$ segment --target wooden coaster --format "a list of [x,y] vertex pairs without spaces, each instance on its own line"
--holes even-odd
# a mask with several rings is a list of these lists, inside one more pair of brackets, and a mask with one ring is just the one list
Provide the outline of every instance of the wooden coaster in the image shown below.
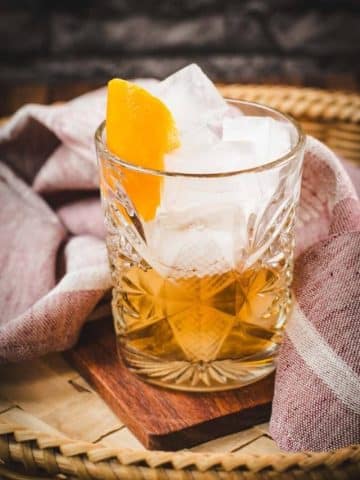
[[145,383],[127,369],[117,354],[114,333],[111,320],[94,322],[86,325],[76,347],[65,353],[66,357],[94,387],[122,421],[148,449],[173,450],[190,447],[203,442],[238,431],[269,419],[273,392],[274,375],[272,375],[258,382],[237,390],[200,394],[168,390]]

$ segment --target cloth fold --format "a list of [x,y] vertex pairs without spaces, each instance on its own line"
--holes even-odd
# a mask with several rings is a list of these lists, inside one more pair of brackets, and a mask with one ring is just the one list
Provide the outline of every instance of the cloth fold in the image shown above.
[[[20,361],[50,352],[64,350],[75,343],[83,324],[110,288],[110,277],[103,238],[104,230],[98,191],[98,178],[93,133],[105,115],[105,90],[101,89],[62,105],[49,106],[29,105],[22,108],[0,130],[0,247],[0,300],[2,311],[0,322],[0,362]],[[294,285],[294,312],[289,322],[279,356],[270,431],[280,447],[289,450],[324,450],[360,442],[360,204],[354,187],[341,161],[325,145],[308,137],[306,148],[301,196],[296,231],[297,240]],[[360,179],[358,172],[349,168],[353,179]]]

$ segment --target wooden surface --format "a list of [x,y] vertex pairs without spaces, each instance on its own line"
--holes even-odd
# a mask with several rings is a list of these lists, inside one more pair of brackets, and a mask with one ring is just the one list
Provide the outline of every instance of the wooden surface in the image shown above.
[[142,381],[128,370],[120,360],[116,352],[115,337],[111,322],[95,322],[86,326],[76,348],[66,353],[67,358],[95,388],[122,421],[148,449],[174,450],[192,446],[226,434],[232,433],[265,421],[269,418],[273,387],[273,375],[255,384],[236,390],[206,394],[179,392],[156,387]]

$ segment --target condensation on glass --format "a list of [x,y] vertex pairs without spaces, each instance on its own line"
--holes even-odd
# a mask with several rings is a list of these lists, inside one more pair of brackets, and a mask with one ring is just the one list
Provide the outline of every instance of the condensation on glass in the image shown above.
[[[293,267],[295,209],[299,198],[304,144],[304,137],[297,125],[287,117],[270,108],[246,102],[230,101],[232,105],[250,115],[271,117],[288,125],[291,133],[291,151],[283,157],[256,168],[241,171],[215,174],[181,174],[143,169],[127,163],[107,152],[104,123],[95,134],[100,173],[101,193],[107,231],[107,245],[113,285],[112,307],[119,352],[130,369],[146,381],[170,388],[194,391],[211,391],[235,388],[257,381],[274,370],[276,357],[292,302],[290,289]],[[200,203],[184,198],[184,210],[171,211],[171,203],[165,212],[160,210],[151,221],[145,221],[135,207],[136,202],[125,186],[128,175],[140,185],[161,183],[161,188],[176,192],[177,197],[193,192]]]

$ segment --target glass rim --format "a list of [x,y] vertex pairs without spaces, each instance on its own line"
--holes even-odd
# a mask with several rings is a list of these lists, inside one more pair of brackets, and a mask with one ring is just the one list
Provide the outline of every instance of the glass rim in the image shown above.
[[181,177],[200,178],[215,178],[228,177],[243,174],[254,173],[268,170],[286,163],[300,152],[305,143],[305,135],[299,123],[289,115],[274,108],[261,103],[234,99],[225,98],[226,102],[241,105],[245,105],[259,107],[270,112],[278,114],[294,126],[298,137],[296,143],[288,152],[281,156],[276,158],[270,162],[264,163],[255,167],[222,172],[181,172],[155,169],[141,166],[126,161],[109,151],[103,139],[103,134],[106,124],[104,119],[95,131],[95,141],[96,145],[100,150],[102,155],[108,160],[120,166],[137,172],[159,176]]

